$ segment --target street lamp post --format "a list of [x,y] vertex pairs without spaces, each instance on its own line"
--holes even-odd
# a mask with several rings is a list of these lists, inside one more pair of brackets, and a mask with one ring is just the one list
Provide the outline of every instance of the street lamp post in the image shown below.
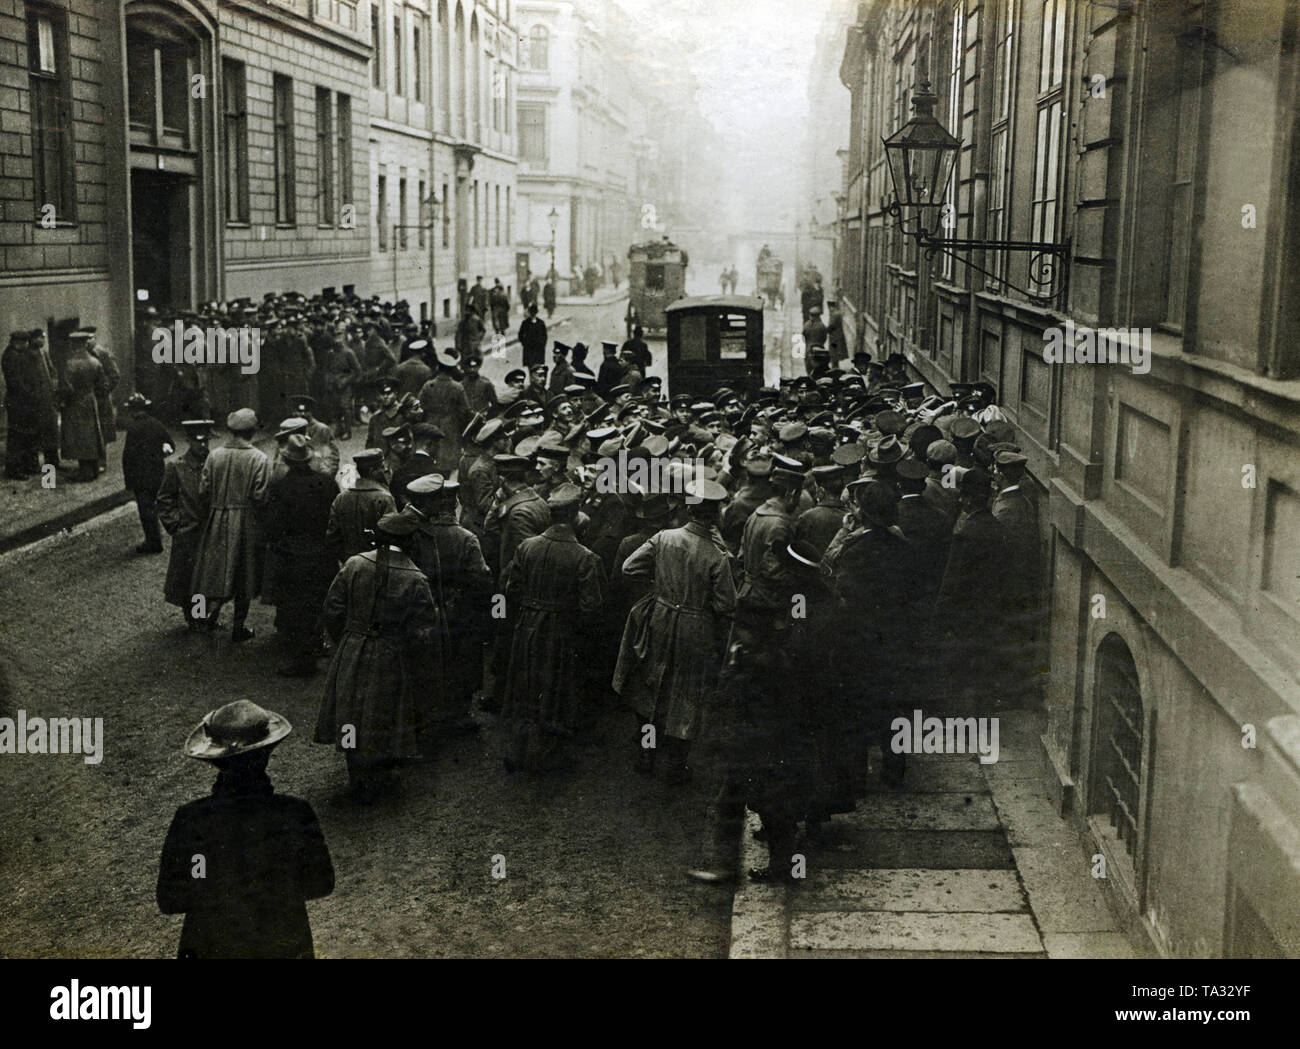
[[553,207],[548,216],[551,231],[550,252],[550,272],[549,279],[553,282],[557,279],[556,268],[556,239],[557,227],[560,216],[557,210]]
[[394,295],[395,300],[400,297],[398,266],[399,248],[404,247],[398,240],[399,231],[414,230],[426,230],[430,232],[429,278],[430,282],[430,318],[436,320],[436,288],[434,268],[437,232],[437,217],[441,202],[432,191],[429,196],[420,202],[421,208],[428,207],[429,222],[412,225],[393,225]]

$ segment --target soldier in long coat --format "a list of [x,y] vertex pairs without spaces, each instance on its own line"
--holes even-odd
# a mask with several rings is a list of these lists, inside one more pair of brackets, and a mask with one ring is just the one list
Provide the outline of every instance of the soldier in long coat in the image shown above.
[[[120,383],[120,371],[114,355],[108,347],[100,345],[95,338],[94,329],[87,329],[91,334],[89,352],[102,366],[105,378],[104,384],[96,391],[96,397],[100,427],[105,445],[116,441],[116,417],[112,399],[112,393]],[[106,452],[100,457],[100,471],[106,467]]]
[[340,563],[373,547],[373,542],[367,539],[366,532],[372,532],[380,517],[396,511],[395,501],[383,480],[383,452],[377,448],[368,448],[352,457],[358,476],[352,486],[335,497],[331,507],[326,533],[326,543],[336,560]]
[[5,474],[8,478],[21,479],[39,471],[38,452],[44,449],[47,464],[58,465],[57,417],[55,413],[53,372],[48,365],[48,359],[36,342],[36,333],[23,331],[11,333],[10,344],[3,353],[3,370],[8,427]]
[[[546,324],[537,314],[537,307],[535,303],[528,307],[528,314],[522,322],[518,331],[518,339],[522,350],[524,368],[545,363],[546,344],[548,339],[548,332]],[[553,304],[548,309],[548,315],[553,308]]]
[[91,335],[84,332],[75,332],[69,337],[70,353],[65,364],[60,388],[62,404],[61,421],[61,449],[64,456],[78,461],[80,468],[75,480],[92,482],[98,475],[98,464],[105,455],[104,435],[100,424],[99,399],[109,390],[102,363],[87,350]]
[[428,420],[442,430],[445,436],[439,446],[436,458],[439,473],[449,477],[457,470],[460,456],[460,436],[466,427],[472,414],[463,388],[455,377],[456,360],[443,352],[436,354],[438,373],[420,390],[419,399]]
[[840,528],[844,517],[844,511],[840,496],[845,478],[846,468],[837,464],[814,467],[811,472],[814,489],[815,505],[796,516],[793,537],[807,542],[817,549],[819,558],[823,555]]
[[183,455],[170,457],[164,464],[163,478],[158,491],[157,504],[159,520],[172,539],[164,588],[164,601],[182,609],[188,627],[193,630],[200,624],[193,615],[193,597],[192,582],[199,539],[204,518],[199,489],[202,467],[209,454],[208,443],[213,420],[184,420],[182,426],[189,440],[189,447]]
[[323,600],[335,574],[338,563],[327,545],[326,536],[332,505],[338,493],[334,481],[313,469],[311,448],[305,435],[295,434],[288,437],[283,457],[288,469],[285,476],[270,483],[261,527],[267,550],[261,599],[277,608],[275,626],[283,635],[290,660],[276,670],[279,676],[304,677],[317,673],[316,660],[320,645],[319,617]]
[[261,568],[259,561],[260,531],[256,515],[267,498],[271,467],[265,454],[253,446],[251,439],[256,427],[256,415],[247,407],[231,413],[226,421],[230,436],[224,447],[214,449],[204,463],[200,479],[200,494],[206,515],[196,557],[192,594],[203,596],[208,628],[216,629],[220,606],[233,598],[235,605],[232,637],[236,641],[248,641],[254,634],[244,626],[252,599],[259,592]]
[[428,578],[441,625],[441,646],[425,711],[423,739],[446,729],[477,730],[477,723],[469,716],[473,692],[483,685],[482,643],[490,632],[488,614],[493,582],[476,536],[456,523],[455,510],[459,485],[436,474],[414,479],[406,488],[411,502],[404,512],[416,516],[420,524],[410,539],[411,558]]
[[[692,519],[683,527],[661,531],[636,550],[622,566],[625,578],[652,581],[654,590],[637,602],[628,615],[612,685],[637,715],[638,768],[648,772],[660,747],[668,756],[672,777],[683,777],[689,744],[698,734],[707,700],[714,691],[726,630],[737,603],[729,556],[716,527],[719,508],[727,493],[718,483],[695,479],[687,484],[687,494],[702,501],[687,507]],[[644,725],[654,725],[654,747],[641,745]]]
[[[288,720],[243,699],[210,712],[188,737],[184,755],[212,763],[219,772],[211,794],[181,806],[173,817],[162,851],[156,894],[162,914],[184,913],[178,956],[182,958],[311,958],[315,956],[305,901],[329,895],[334,888],[334,872],[327,844],[312,806],[306,801],[276,792],[265,770],[273,747],[292,730]],[[203,877],[195,877],[196,856],[204,857]]]
[[340,569],[328,591],[323,612],[325,627],[335,646],[316,727],[315,741],[336,746],[345,755],[353,799],[369,804],[396,785],[391,771],[398,761],[416,756],[421,696],[428,686],[427,661],[438,630],[437,614],[427,579],[402,548],[418,525],[416,517],[400,514],[387,515],[377,523],[378,548],[352,557]]
[[571,764],[566,745],[580,725],[583,688],[581,641],[584,629],[592,624],[602,605],[604,573],[599,558],[579,543],[573,531],[582,492],[575,484],[558,487],[549,501],[552,524],[540,535],[523,540],[504,573],[503,584],[510,616],[515,620],[502,708],[501,725],[507,770],[545,771]]
[[145,540],[134,549],[140,554],[161,553],[163,549],[157,511],[157,494],[162,481],[165,459],[172,452],[171,435],[165,426],[149,412],[153,404],[142,394],[137,392],[128,399],[125,406],[133,413],[126,430],[122,460],[124,487],[134,495]]

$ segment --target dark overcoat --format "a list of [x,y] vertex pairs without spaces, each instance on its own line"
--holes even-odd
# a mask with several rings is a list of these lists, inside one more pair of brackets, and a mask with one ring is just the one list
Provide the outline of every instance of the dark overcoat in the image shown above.
[[193,595],[191,587],[198,544],[204,517],[199,490],[202,461],[190,452],[171,457],[164,464],[163,478],[158,491],[157,506],[159,519],[171,538],[168,566],[164,588],[164,598],[168,603],[182,607],[190,607]]

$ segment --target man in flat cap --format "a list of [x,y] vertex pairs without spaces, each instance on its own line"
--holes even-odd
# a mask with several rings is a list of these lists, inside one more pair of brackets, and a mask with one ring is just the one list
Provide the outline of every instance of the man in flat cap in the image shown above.
[[194,631],[201,621],[194,618],[192,582],[199,537],[204,520],[204,513],[199,492],[202,467],[209,454],[209,439],[214,423],[210,419],[185,420],[181,424],[188,440],[188,447],[183,455],[174,455],[165,462],[156,502],[159,521],[172,539],[164,588],[164,601],[181,608],[188,628]]
[[669,776],[679,781],[686,776],[690,743],[699,733],[707,701],[714,691],[722,651],[737,601],[728,552],[717,528],[726,490],[715,482],[700,478],[686,482],[688,523],[682,527],[662,530],[633,552],[621,568],[625,578],[650,583],[654,589],[629,612],[612,685],[636,715],[637,770],[649,774],[661,749]]
[[428,685],[427,666],[438,636],[439,622],[428,580],[407,554],[411,537],[418,525],[416,516],[397,513],[383,516],[376,524],[376,548],[351,557],[340,569],[329,588],[323,608],[324,625],[335,647],[316,724],[315,742],[334,745],[346,758],[351,800],[370,805],[397,787],[394,770],[399,761],[417,757],[420,713]]
[[502,697],[501,726],[506,770],[548,771],[573,764],[569,743],[582,722],[583,674],[581,668],[581,638],[594,624],[602,606],[605,577],[599,558],[577,540],[574,529],[582,494],[577,485],[567,484],[555,489],[547,503],[552,522],[541,534],[522,540],[504,571],[502,581],[508,607],[515,622]]
[[163,478],[165,458],[173,452],[170,431],[151,414],[152,402],[139,392],[130,395],[124,407],[131,413],[125,436],[122,461],[124,487],[133,494],[145,539],[134,549],[137,554],[161,553],[163,549],[157,509],[157,494]]
[[347,489],[336,496],[332,502],[326,533],[326,544],[336,561],[340,563],[373,547],[373,530],[380,517],[396,511],[394,500],[385,481],[384,466],[384,454],[379,448],[369,448],[355,454],[353,461],[357,474],[355,482]]
[[108,396],[109,386],[102,364],[89,352],[90,334],[83,331],[75,331],[68,337],[69,351],[60,384],[61,418],[61,455],[79,462],[79,470],[73,479],[82,482],[94,481],[98,475],[98,464],[105,456],[105,444],[99,406],[101,399]]
[[418,525],[410,540],[410,556],[427,578],[441,623],[439,651],[430,665],[430,687],[422,733],[422,750],[450,730],[473,731],[478,727],[469,714],[473,693],[482,686],[483,670],[482,645],[490,633],[489,609],[493,585],[477,536],[455,522],[459,484],[434,473],[413,480],[407,485],[408,506],[405,512],[418,518]]
[[234,599],[233,641],[242,642],[255,636],[245,625],[252,598],[259,592],[261,570],[259,562],[260,530],[257,516],[268,495],[271,469],[267,457],[251,443],[258,422],[252,409],[243,408],[230,413],[225,422],[230,435],[223,447],[213,450],[204,463],[200,478],[200,497],[205,514],[191,587],[195,618],[205,619],[209,630],[216,629],[221,604]]
[[332,430],[328,425],[318,420],[314,414],[317,405],[315,399],[309,395],[300,395],[289,397],[289,408],[296,416],[307,420],[308,426],[306,432],[313,457],[312,467],[332,480],[337,476],[340,460],[340,452]]
[[306,801],[276,792],[265,770],[274,747],[292,731],[288,720],[247,700],[238,700],[208,713],[187,739],[183,754],[215,765],[218,775],[211,794],[180,807],[173,818],[163,846],[156,895],[162,914],[184,913],[178,958],[311,958],[315,955],[305,901],[330,895],[334,887],[334,872],[329,851],[313,807]]

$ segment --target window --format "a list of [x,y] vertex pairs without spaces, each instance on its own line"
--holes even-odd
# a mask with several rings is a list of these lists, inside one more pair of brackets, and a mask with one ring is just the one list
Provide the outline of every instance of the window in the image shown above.
[[469,44],[470,50],[469,95],[470,128],[473,140],[477,142],[482,141],[482,48],[478,21],[476,15],[471,18]]
[[479,195],[479,183],[475,179],[472,184],[472,200],[473,218],[472,243],[475,247],[480,245]]
[[296,221],[295,189],[296,185],[293,133],[294,129],[293,82],[291,78],[276,73],[273,81],[274,115],[275,200],[277,225],[293,225]]
[[449,185],[445,180],[442,186],[442,204],[441,208],[442,226],[442,248],[447,249],[450,245],[450,236],[452,199],[449,194]]
[[505,192],[506,196],[505,203],[506,210],[505,214],[506,222],[506,241],[507,245],[513,244],[512,231],[511,196],[511,188],[507,186]]
[[1136,667],[1128,647],[1118,635],[1109,634],[1098,647],[1095,692],[1095,723],[1090,770],[1089,812],[1094,829],[1119,847],[1115,859],[1126,860],[1137,870],[1143,831],[1142,801],[1148,746],[1148,730]]
[[452,107],[455,123],[455,132],[459,135],[463,135],[465,130],[465,113],[466,93],[465,30],[462,6],[458,4],[456,8],[454,36],[454,56],[455,68],[454,83],[455,97]]
[[370,9],[371,13],[371,33],[372,55],[371,61],[372,75],[372,85],[376,88],[383,88],[383,80],[382,27],[380,10],[377,0],[372,0]]
[[333,225],[335,217],[334,192],[334,160],[333,156],[334,138],[331,107],[331,91],[319,86],[316,90],[316,166],[317,188],[317,220],[320,225]]
[[650,290],[663,291],[665,284],[665,268],[663,263],[649,263],[646,265],[645,286],[646,290]]
[[438,7],[438,96],[437,100],[439,117],[439,125],[443,131],[450,131],[451,93],[450,60],[450,30],[445,0],[440,0]]
[[424,180],[419,180],[418,185],[417,212],[418,234],[418,247],[423,248],[427,247],[426,236],[426,227],[430,221],[427,215],[428,206],[426,202],[426,184]]
[[393,17],[393,42],[392,46],[393,58],[393,75],[392,94],[397,95],[403,94],[404,88],[404,83],[402,71],[402,54],[403,48],[401,15],[396,13]]
[[494,189],[495,231],[494,245],[501,246],[501,188],[498,184]]
[[338,159],[339,171],[338,182],[341,205],[353,204],[352,182],[353,176],[351,99],[349,95],[338,93],[336,99],[337,113]]
[[189,150],[191,143],[191,78],[198,68],[197,54],[192,41],[166,36],[164,30],[146,32],[133,28],[127,32],[128,106],[132,138],[137,144]]
[[[988,201],[988,235],[990,239],[1008,239],[1008,181],[1013,41],[1014,31],[1013,12],[1014,0],[1002,0],[998,9],[994,46],[994,95],[991,125],[991,165]],[[1005,252],[991,252],[986,255],[986,266],[999,279],[1005,277]]]
[[[962,76],[965,41],[965,0],[955,0],[952,6],[947,76],[947,126],[957,139],[962,140]],[[960,149],[945,191],[944,212],[948,217],[942,229],[943,236],[955,236],[959,202],[959,188],[961,168],[961,154]],[[942,254],[939,274],[945,279],[951,281],[955,278],[956,261],[952,254]]]
[[408,180],[400,177],[398,185],[398,250],[405,250],[408,246],[408,223],[407,196]]
[[249,219],[248,156],[248,136],[246,74],[244,63],[223,58],[223,151],[225,158],[225,178],[226,220],[231,223],[247,223]]
[[520,104],[518,108],[519,141],[519,156],[525,161],[544,164],[547,160],[546,111],[544,105]]
[[1172,130],[1173,142],[1168,201],[1169,249],[1164,255],[1166,262],[1164,324],[1181,329],[1185,319],[1188,272],[1192,231],[1193,197],[1204,57],[1203,51],[1205,3],[1193,1],[1183,4],[1185,27],[1176,39],[1176,65],[1175,94],[1170,105],[1172,118],[1166,126]]
[[[1037,103],[1034,176],[1031,201],[1030,239],[1049,243],[1056,240],[1059,221],[1058,201],[1064,103],[1063,94],[1064,66],[1065,0],[1041,0],[1042,30],[1038,85],[1040,96]],[[1029,289],[1045,293],[1050,290],[1050,282],[1045,282],[1038,287],[1030,274]]]
[[377,194],[376,217],[378,250],[382,252],[387,250],[388,242],[387,219],[387,180],[385,175],[379,174],[377,184]]
[[416,101],[423,101],[423,49],[422,42],[423,38],[421,30],[420,19],[417,17],[412,29],[412,60],[413,96]]
[[529,59],[529,68],[536,71],[547,71],[549,67],[549,31],[546,26],[538,24],[530,29],[528,53]]
[[28,7],[28,60],[33,151],[33,180],[35,219],[42,219],[45,205],[53,205],[55,221],[71,223],[75,220],[74,147],[72,124],[66,13],[52,9]]

